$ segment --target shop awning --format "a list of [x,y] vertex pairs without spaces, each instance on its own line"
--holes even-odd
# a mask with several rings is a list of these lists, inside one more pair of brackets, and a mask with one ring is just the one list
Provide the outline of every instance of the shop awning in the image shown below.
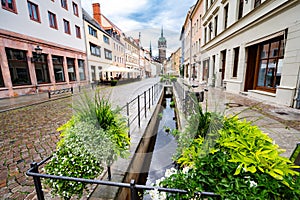
[[105,68],[101,71],[108,72],[140,72],[137,70],[131,69],[123,67],[113,66],[114,65],[110,66],[106,68]]

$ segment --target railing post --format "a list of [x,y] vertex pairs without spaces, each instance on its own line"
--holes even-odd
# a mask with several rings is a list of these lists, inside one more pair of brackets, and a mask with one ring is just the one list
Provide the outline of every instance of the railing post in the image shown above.
[[152,105],[154,105],[154,90],[153,92],[154,86],[152,86]]
[[140,95],[138,95],[138,124],[140,128]]
[[151,101],[150,97],[151,99],[150,93],[150,89],[152,88],[149,88],[149,106],[148,108],[150,109],[151,102],[150,101]]
[[107,166],[108,176],[108,180],[111,181],[111,166],[109,165]]
[[[44,200],[44,196],[41,183],[40,177],[36,176],[33,176],[34,182],[35,187],[38,200]],[[32,172],[37,173],[39,173],[38,168],[38,164],[36,162],[32,162],[34,163],[31,163]]]
[[131,196],[131,200],[137,200],[137,198],[136,194],[137,194],[135,186],[135,181],[133,178],[130,182],[130,186]]
[[128,131],[128,136],[130,139],[130,121],[129,114],[130,116],[129,109],[129,105],[128,101],[126,105],[127,113],[127,117]]
[[144,91],[144,103],[145,115],[145,119],[147,116],[146,112],[147,108],[147,104],[146,95],[146,91]]
[[49,89],[48,91],[48,97],[50,100],[51,97],[51,93]]

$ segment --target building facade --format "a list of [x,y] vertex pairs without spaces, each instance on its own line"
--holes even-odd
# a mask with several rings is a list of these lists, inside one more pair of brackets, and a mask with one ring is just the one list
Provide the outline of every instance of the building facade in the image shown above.
[[[210,85],[224,88],[228,91],[235,93],[242,93],[252,97],[300,109],[300,49],[299,45],[300,39],[300,2],[296,0],[280,0],[276,1],[268,0],[250,0],[246,1],[242,0],[237,1],[221,0],[198,0],[187,14],[186,19],[182,28],[180,39],[182,43],[182,57],[181,61],[184,67],[184,77],[190,79],[194,65],[200,68],[196,79],[200,82],[204,82]],[[198,28],[201,35],[197,33]]]
[[[300,6],[300,2],[295,0],[282,0],[278,1],[264,0],[234,1],[218,0],[213,1],[206,1],[204,17],[202,17],[204,29],[204,40],[202,44],[202,64],[205,60],[209,60],[208,65],[210,73],[208,80],[209,84],[213,84],[213,77],[215,77],[215,84],[220,87],[226,87],[226,90],[236,93],[241,92],[253,97],[278,103],[284,105],[299,108],[300,94],[299,95],[300,65],[300,49],[299,45],[300,39],[300,23],[299,19]],[[208,31],[210,26],[213,27],[213,32]]]
[[126,68],[131,69],[132,71],[132,73],[128,73],[128,78],[136,78],[141,76],[140,67],[140,47],[138,43],[131,37],[126,37],[124,33],[125,52],[125,62]]
[[66,88],[77,85],[82,85],[88,83],[88,73],[86,65],[86,58],[82,14],[81,4],[80,0],[52,1],[41,2],[36,0],[27,1],[23,0],[15,1],[17,0],[5,0],[1,1],[0,16],[1,14],[0,26],[0,52],[1,57],[0,66],[0,98],[31,94],[56,89]]
[[111,39],[110,35],[99,25],[97,21],[93,18],[83,9],[84,28],[85,32],[86,48],[88,61],[88,65],[90,76],[90,82],[97,82],[105,80],[109,81],[113,74],[103,73],[103,69],[107,68],[112,65],[113,61]]

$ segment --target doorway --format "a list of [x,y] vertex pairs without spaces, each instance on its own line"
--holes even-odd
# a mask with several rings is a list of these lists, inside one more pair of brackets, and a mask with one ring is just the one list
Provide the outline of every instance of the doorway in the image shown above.
[[225,70],[226,62],[226,50],[222,50],[224,51],[221,51],[221,68],[220,70],[222,74],[221,75],[221,86],[224,86]]

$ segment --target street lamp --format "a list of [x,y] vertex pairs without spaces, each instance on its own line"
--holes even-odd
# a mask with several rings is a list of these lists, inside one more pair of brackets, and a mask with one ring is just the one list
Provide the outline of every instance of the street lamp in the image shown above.
[[40,46],[38,44],[36,48],[35,49],[35,53],[37,54],[33,55],[32,59],[31,57],[31,62],[35,62],[39,60],[38,59],[41,57],[42,53],[42,48],[38,47]]

